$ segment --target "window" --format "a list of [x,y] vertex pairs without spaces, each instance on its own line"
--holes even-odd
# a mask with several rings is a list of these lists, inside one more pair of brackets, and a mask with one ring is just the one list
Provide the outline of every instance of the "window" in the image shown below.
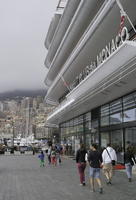
[[91,113],[89,113],[91,112],[87,113],[84,115],[85,123],[85,131],[87,132],[91,130]]
[[101,107],[101,112],[100,110],[101,114],[101,123],[100,121],[101,126],[108,126],[109,124],[109,104],[105,105]]
[[123,120],[124,122],[135,121],[136,119],[136,110],[134,107],[133,109],[127,110],[123,112]]
[[121,99],[119,99],[111,103],[110,104],[110,123],[111,125],[116,124],[118,124],[122,122],[122,103]]
[[131,94],[127,96],[123,97],[123,109],[126,110],[132,108],[136,106],[136,94],[134,93],[132,94]]

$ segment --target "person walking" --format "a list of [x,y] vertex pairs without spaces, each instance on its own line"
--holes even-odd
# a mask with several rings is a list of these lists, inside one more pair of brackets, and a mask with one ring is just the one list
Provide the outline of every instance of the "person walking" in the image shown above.
[[115,165],[115,163],[117,160],[117,156],[115,151],[111,146],[110,144],[107,144],[107,147],[103,150],[102,155],[103,164],[102,162],[103,167],[103,171],[105,176],[106,176],[106,180],[107,184],[111,184],[109,185],[113,184],[111,183],[113,174],[113,165]]
[[44,153],[43,152],[42,150],[41,152],[38,156],[38,157],[40,160],[40,167],[44,167],[45,163],[44,159],[45,157]]
[[135,163],[136,165],[136,160],[132,150],[132,147],[130,146],[128,146],[126,151],[124,155],[124,160],[125,164],[126,172],[129,182],[133,181],[132,180],[132,169],[134,165]]
[[51,162],[51,156],[52,146],[49,146],[48,149],[47,153],[48,159],[48,163],[50,166]]
[[90,148],[91,151],[89,152],[88,157],[88,161],[90,165],[90,178],[91,192],[95,192],[95,191],[94,183],[95,179],[98,184],[99,188],[99,193],[101,194],[103,193],[102,182],[101,184],[100,173],[100,169],[102,161],[102,157],[100,151],[99,153],[97,144],[92,144]]
[[80,178],[80,184],[81,186],[85,186],[85,174],[86,162],[85,157],[87,153],[86,149],[85,148],[84,144],[80,144],[80,148],[77,150],[76,155],[76,161],[77,165]]
[[56,155],[56,151],[55,147],[52,147],[51,154],[51,164],[54,166],[58,165],[57,164]]

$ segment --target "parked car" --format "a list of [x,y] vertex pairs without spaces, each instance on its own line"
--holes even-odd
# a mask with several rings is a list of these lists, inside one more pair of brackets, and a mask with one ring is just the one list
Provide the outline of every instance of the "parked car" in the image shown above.
[[27,146],[20,146],[20,150],[19,148],[21,154],[22,154],[26,153],[24,152],[27,151]]

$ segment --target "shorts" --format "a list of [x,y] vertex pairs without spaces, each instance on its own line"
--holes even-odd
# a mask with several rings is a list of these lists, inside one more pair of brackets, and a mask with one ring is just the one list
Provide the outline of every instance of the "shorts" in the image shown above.
[[90,169],[89,173],[90,177],[95,178],[100,178],[100,168],[94,168],[90,167]]

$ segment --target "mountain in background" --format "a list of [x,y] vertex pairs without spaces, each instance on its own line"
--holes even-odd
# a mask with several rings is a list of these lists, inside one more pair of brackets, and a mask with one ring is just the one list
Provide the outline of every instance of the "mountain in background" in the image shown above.
[[33,97],[40,96],[44,97],[45,96],[47,91],[45,90],[40,89],[38,90],[17,90],[8,92],[0,93],[0,100],[13,99],[20,99],[24,97]]

